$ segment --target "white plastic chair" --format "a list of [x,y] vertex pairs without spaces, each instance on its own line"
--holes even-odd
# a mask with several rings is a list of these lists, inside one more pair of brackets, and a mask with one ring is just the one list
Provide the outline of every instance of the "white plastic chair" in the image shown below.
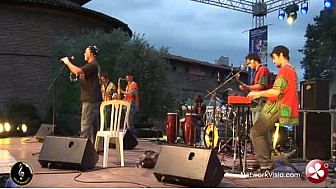
[[[108,156],[109,144],[110,138],[111,138],[115,140],[117,155],[117,161],[120,161],[121,166],[124,167],[124,163],[123,142],[123,138],[126,132],[126,123],[127,123],[129,119],[130,109],[130,104],[127,102],[120,100],[113,100],[109,101],[103,101],[100,107],[100,116],[101,120],[100,129],[97,133],[96,137],[95,148],[98,152],[98,149],[100,137],[104,137],[104,150],[103,163],[103,167],[107,167]],[[104,128],[104,108],[109,105],[112,105],[111,110],[110,130],[105,131]],[[124,114],[124,116],[121,115]],[[124,118],[124,120],[121,119]]]

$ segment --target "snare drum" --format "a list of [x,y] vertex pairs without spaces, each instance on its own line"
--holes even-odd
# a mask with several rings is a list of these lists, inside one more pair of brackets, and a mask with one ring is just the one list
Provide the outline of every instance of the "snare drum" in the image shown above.
[[186,113],[185,120],[184,134],[185,138],[185,144],[192,145],[194,145],[196,142],[196,125],[197,119],[196,114],[192,113]]
[[178,125],[178,114],[176,113],[167,113],[167,121],[166,125],[167,141],[170,143],[175,143],[176,139],[177,139]]

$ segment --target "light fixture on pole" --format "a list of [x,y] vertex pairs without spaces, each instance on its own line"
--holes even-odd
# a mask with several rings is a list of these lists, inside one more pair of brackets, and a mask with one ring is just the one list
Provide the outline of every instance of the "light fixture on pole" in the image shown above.
[[289,14],[286,21],[287,21],[287,23],[291,25],[292,24],[293,24],[297,17],[297,13],[295,12],[293,12]]
[[308,2],[301,4],[301,13],[303,14],[307,14],[308,12]]
[[278,17],[278,19],[282,21],[283,20],[285,19],[285,14],[284,10],[279,10]]
[[286,7],[285,12],[286,12],[288,16],[287,17],[287,23],[289,24],[293,24],[297,17],[297,11],[299,10],[299,6],[295,3],[292,4]]
[[332,5],[332,1],[330,0],[324,0],[324,7],[326,8],[330,8]]

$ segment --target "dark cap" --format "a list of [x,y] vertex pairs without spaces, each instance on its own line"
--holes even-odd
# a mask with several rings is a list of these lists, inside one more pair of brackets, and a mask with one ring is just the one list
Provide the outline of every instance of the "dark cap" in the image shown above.
[[284,58],[285,57],[289,57],[289,49],[287,47],[280,45],[275,47],[274,46],[273,50],[270,55],[272,58],[272,54],[277,54],[279,57],[280,53],[283,53]]

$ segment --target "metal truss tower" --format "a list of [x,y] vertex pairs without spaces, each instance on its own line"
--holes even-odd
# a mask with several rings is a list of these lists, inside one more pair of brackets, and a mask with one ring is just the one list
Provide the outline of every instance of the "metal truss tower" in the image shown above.
[[264,26],[264,19],[268,13],[275,12],[273,11],[283,10],[288,6],[294,3],[299,4],[305,3],[309,0],[190,0],[197,2],[211,5],[229,9],[233,10],[247,13],[252,14],[255,21],[252,28],[256,28]]

